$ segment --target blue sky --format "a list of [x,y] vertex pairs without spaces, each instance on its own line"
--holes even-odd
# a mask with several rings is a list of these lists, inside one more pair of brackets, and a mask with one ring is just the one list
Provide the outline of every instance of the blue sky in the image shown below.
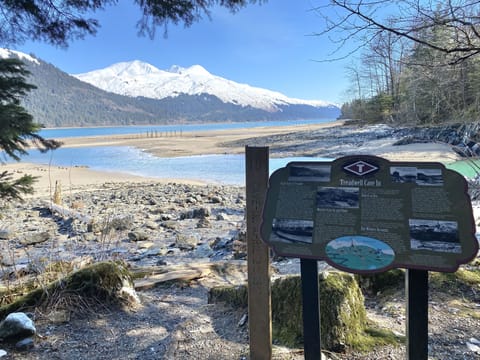
[[75,74],[103,68],[120,61],[141,60],[165,70],[174,65],[186,67],[197,64],[201,65],[213,74],[238,82],[277,91],[293,98],[325,100],[341,104],[346,100],[345,91],[348,87],[345,68],[349,61],[323,62],[336,47],[327,37],[310,36],[322,30],[323,20],[311,10],[314,5],[312,0],[273,0],[261,5],[251,5],[234,14],[223,9],[215,8],[210,19],[206,18],[188,28],[170,25],[168,29],[168,37],[163,37],[163,30],[159,29],[154,40],[137,36],[136,24],[140,17],[140,12],[131,1],[121,0],[120,4],[92,15],[99,20],[101,27],[96,36],[74,41],[66,50],[41,43],[25,43],[15,49],[28,53],[32,53],[66,72]]

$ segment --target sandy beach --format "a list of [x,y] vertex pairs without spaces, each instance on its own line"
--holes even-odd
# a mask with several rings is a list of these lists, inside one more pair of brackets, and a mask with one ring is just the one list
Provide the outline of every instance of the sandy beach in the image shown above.
[[[336,157],[340,155],[367,154],[383,157],[391,161],[428,161],[451,162],[460,158],[446,143],[420,143],[398,146],[392,146],[396,139],[386,139],[363,141],[359,147],[341,142],[335,143],[336,132],[345,133],[342,121],[323,124],[249,128],[196,132],[185,132],[181,134],[172,134],[149,138],[145,135],[131,135],[105,136],[60,139],[65,147],[108,146],[133,146],[160,157],[190,156],[208,154],[242,154],[245,150],[245,145],[268,146],[271,150],[271,157],[280,156],[323,156]],[[202,184],[196,180],[171,178],[163,179],[142,177],[126,173],[94,171],[85,167],[60,167],[20,162],[12,164],[3,165],[3,169],[12,172],[17,176],[28,174],[38,177],[35,187],[36,195],[45,196],[53,194],[55,183],[59,180],[63,191],[71,191],[87,187],[92,189],[105,183],[120,182],[156,182],[161,183],[174,182],[179,183]],[[325,144],[325,148],[320,149],[318,144],[304,143],[303,134],[319,132],[331,140]],[[352,133],[352,137],[362,135],[361,131]],[[285,148],[288,152],[278,152]]]

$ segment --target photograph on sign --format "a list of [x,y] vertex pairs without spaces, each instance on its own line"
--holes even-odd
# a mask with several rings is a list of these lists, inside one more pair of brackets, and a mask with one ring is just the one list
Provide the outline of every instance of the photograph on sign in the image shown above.
[[359,208],[359,188],[352,188],[344,187],[346,188],[336,187],[322,187],[317,190],[316,196],[317,202],[317,208]]
[[461,247],[460,240],[458,236],[458,223],[454,221],[438,221],[432,220],[410,219],[409,222],[410,227],[411,245],[411,250],[426,250],[444,252],[461,253]]
[[325,182],[329,182],[331,174],[331,167],[328,165],[313,165],[308,163],[304,165],[292,166],[291,165],[290,169],[288,181],[304,181]]
[[443,186],[442,169],[419,169],[415,167],[391,167],[390,172],[393,182],[400,183],[415,183],[419,185],[430,186]]
[[430,186],[443,186],[443,180],[442,176],[441,169],[418,169],[417,175],[417,179],[416,183],[419,185]]
[[264,208],[261,229],[262,239],[279,255],[323,260],[340,269],[357,273],[374,273],[397,267],[451,272],[475,257],[478,249],[472,210],[465,179],[459,174],[439,163],[425,162],[392,162],[375,156],[361,155],[340,158],[330,162],[291,162],[271,175]]
[[362,236],[345,236],[330,241],[326,246],[326,254],[329,259],[341,267],[354,270],[378,270],[386,268],[393,263],[395,255],[393,249],[385,243],[379,240]]
[[298,242],[307,243],[311,244],[313,239],[312,240],[313,228],[313,220],[282,219],[274,218],[272,226],[272,230],[270,238],[270,241],[293,243]]

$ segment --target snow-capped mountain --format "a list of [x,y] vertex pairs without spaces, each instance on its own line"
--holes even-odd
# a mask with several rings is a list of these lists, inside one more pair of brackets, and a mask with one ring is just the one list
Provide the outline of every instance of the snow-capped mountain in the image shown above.
[[106,91],[133,97],[143,96],[148,98],[159,99],[178,96],[182,94],[191,95],[209,94],[215,96],[224,102],[244,106],[248,106],[272,112],[279,111],[281,105],[307,105],[317,107],[327,107],[333,105],[323,101],[312,101],[289,98],[281,93],[238,83],[218,76],[213,75],[201,66],[197,64],[187,68],[174,65],[167,71],[159,69],[147,63],[137,60],[129,62],[121,62],[103,69],[75,75],[79,80],[89,83]]
[[47,63],[34,55],[29,55],[16,51],[0,48],[0,58],[16,57],[22,60],[30,72],[28,82],[37,86],[21,102],[33,117],[35,121],[48,127],[85,126],[154,125],[184,123],[267,121],[273,121],[307,119],[334,119],[340,115],[340,110],[337,106],[324,103],[289,99],[282,94],[233,82],[211,74],[199,65],[186,69],[176,66],[167,71],[160,70],[151,65],[138,61],[117,64],[108,68],[75,77],[64,72],[52,64]]

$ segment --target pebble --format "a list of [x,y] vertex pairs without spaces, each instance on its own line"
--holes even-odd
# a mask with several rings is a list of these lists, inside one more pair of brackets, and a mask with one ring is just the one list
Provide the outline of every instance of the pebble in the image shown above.
[[466,343],[467,347],[470,351],[480,355],[480,340],[478,340],[475,338],[470,338]]

